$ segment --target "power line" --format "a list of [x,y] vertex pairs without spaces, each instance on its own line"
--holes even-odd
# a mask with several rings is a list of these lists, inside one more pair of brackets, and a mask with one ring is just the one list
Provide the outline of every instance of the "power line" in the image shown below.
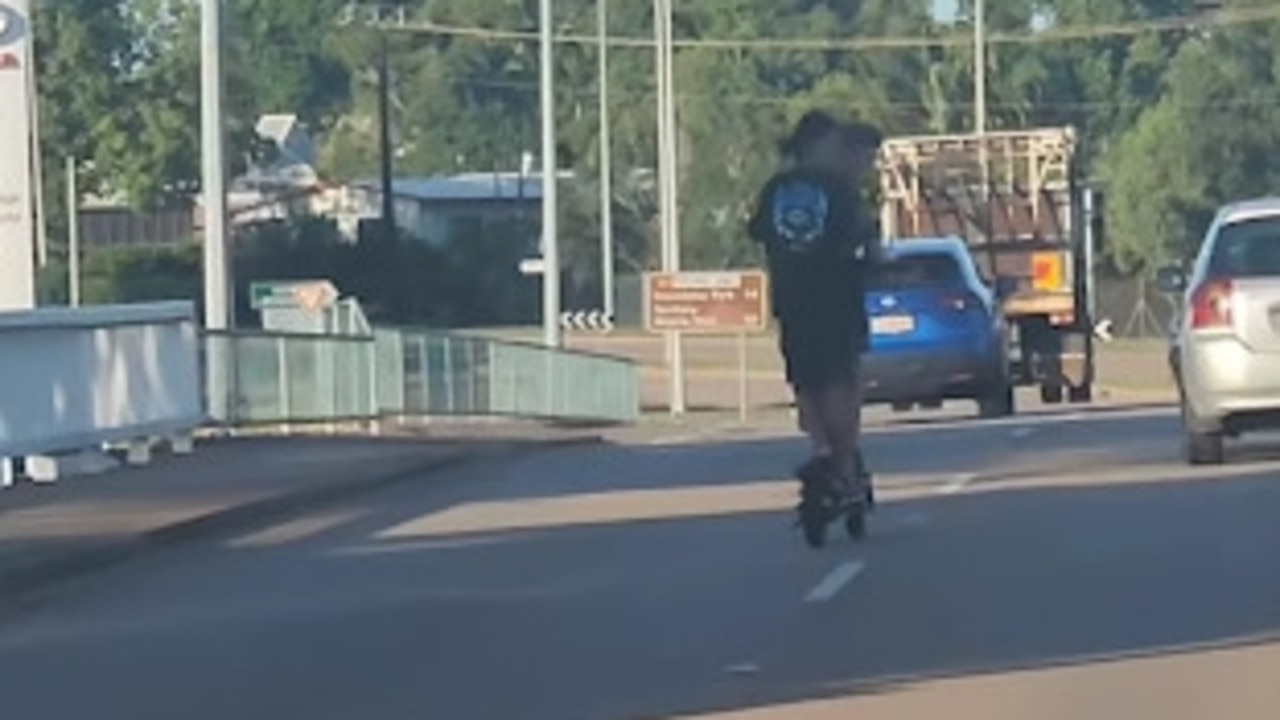
[[[987,107],[999,110],[1042,110],[1085,111],[1105,109],[1144,108],[1153,104],[1149,98],[1128,100],[1094,101],[1040,101],[1004,102],[988,100]],[[702,99],[744,105],[782,106],[803,100],[798,96],[734,93],[686,92],[677,92],[677,96],[684,99]],[[507,80],[478,76],[452,75],[445,78],[456,85],[535,93],[539,87],[536,81]],[[1280,105],[1280,95],[1273,98],[1235,98],[1205,103],[1175,103],[1176,106],[1194,109],[1229,107],[1270,107]],[[908,109],[925,107],[925,102],[863,102],[851,101],[847,107],[860,109],[877,108],[892,109]],[[592,87],[581,86],[561,91],[575,98],[586,99],[598,97],[598,90]],[[972,110],[973,101],[947,102],[948,109]],[[635,93],[647,100],[655,99],[654,87],[647,86]]]
[[[1067,26],[1035,32],[994,32],[987,35],[988,44],[1037,44],[1135,36],[1142,34],[1228,27],[1280,20],[1280,7],[1260,8],[1225,9],[1204,13],[1151,20],[1101,25]],[[675,47],[729,50],[802,50],[819,51],[886,50],[970,45],[971,38],[968,32],[942,35],[854,38],[707,38],[674,40]],[[537,32],[409,20],[404,14],[393,18],[376,21],[387,30],[406,33],[427,34],[492,42],[528,42],[537,40]],[[653,49],[653,38],[613,36],[606,43],[612,47]],[[569,33],[556,35],[555,40],[559,44],[596,46],[600,44],[599,36]]]

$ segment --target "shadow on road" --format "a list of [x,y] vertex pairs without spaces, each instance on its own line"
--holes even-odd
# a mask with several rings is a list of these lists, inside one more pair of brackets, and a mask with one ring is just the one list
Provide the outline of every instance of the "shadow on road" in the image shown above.
[[[416,514],[410,507],[363,529],[399,527],[403,532],[373,542],[406,549],[371,561],[411,566],[449,543],[488,537],[493,543],[455,544],[436,570],[449,577],[478,573],[522,578],[539,628],[494,615],[494,632],[470,637],[467,657],[500,678],[520,665],[536,679],[542,701],[526,698],[539,718],[709,717],[736,709],[776,707],[807,700],[897,692],[939,679],[1102,663],[1270,643],[1280,639],[1280,577],[1273,571],[1280,549],[1280,483],[1272,470],[1198,470],[1175,479],[1006,489],[996,486],[948,496],[927,493],[885,505],[883,525],[908,516],[930,518],[927,526],[889,531],[861,546],[842,544],[815,554],[782,531],[789,516],[763,461],[783,449],[776,443],[739,443],[695,471],[642,452],[625,455],[653,480],[649,489],[599,480],[600,489],[561,486],[558,492],[534,493],[479,512],[473,526],[414,524],[458,509]],[[852,554],[869,563],[865,578],[829,608],[814,608],[778,590]],[[746,657],[761,668],[748,679],[723,676],[722,665]],[[451,709],[473,707],[462,692],[438,698]],[[528,717],[519,713],[476,713],[474,717]],[[526,521],[518,531],[502,524],[512,519]]]
[[[359,702],[365,718],[402,717],[379,708],[415,708],[419,716],[504,720],[711,718],[736,710],[776,708],[775,718],[800,717],[785,708],[801,701],[904,692],[937,679],[1085,665],[1270,643],[1280,639],[1280,480],[1270,468],[1194,469],[1160,479],[1169,458],[1144,461],[1144,480],[1060,483],[1046,477],[1033,486],[982,485],[945,495],[926,488],[884,505],[866,544],[839,543],[815,553],[788,532],[790,489],[783,473],[798,441],[752,441],[687,448],[594,448],[544,456],[506,468],[476,469],[452,482],[385,495],[367,515],[269,548],[218,547],[217,556],[262,563],[253,580],[226,587],[204,584],[165,604],[162,615],[202,602],[212,608],[175,633],[214,633],[222,640],[179,655],[152,650],[174,676],[216,675],[219,687],[236,687],[226,669],[201,666],[239,636],[263,654],[261,694],[306,707],[312,720],[346,717]],[[1001,439],[960,434],[952,440],[886,435],[878,449],[884,472],[931,473],[1034,450]],[[1104,425],[1056,432],[1053,447],[1067,471],[1071,452],[1098,446],[1124,428],[1134,437],[1168,441],[1165,425]],[[833,566],[854,557],[867,567],[857,581],[827,604],[805,603],[804,593]],[[67,657],[45,647],[23,649],[20,666],[35,674],[66,667]],[[68,649],[80,662],[107,661],[128,638],[110,637]],[[756,670],[741,676],[725,670],[738,662]],[[163,627],[162,618],[148,618],[139,633]],[[145,682],[164,686],[153,668]],[[258,613],[248,624],[234,613]]]
[[[755,611],[723,618],[703,616],[683,647],[647,648],[668,659],[664,670],[645,664],[629,674],[613,675],[595,656],[568,657],[547,646],[545,660],[564,663],[623,697],[650,696],[642,705],[610,715],[603,706],[596,718],[705,714],[749,705],[762,707],[851,693],[886,692],[942,678],[1104,662],[1280,640],[1280,581],[1273,569],[1280,550],[1280,485],[1272,475],[1135,485],[1024,489],[905,501],[886,510],[921,513],[933,519],[931,526],[857,549],[872,565],[864,582],[852,590],[841,615],[827,616],[825,629],[805,622],[806,608],[761,606]],[[741,518],[602,525],[561,531],[564,552],[577,543],[608,547],[649,547],[655,552],[682,552],[712,578],[721,571],[732,593],[722,593],[692,580],[688,595],[669,607],[629,612],[642,625],[674,622],[667,613],[716,613],[717,603],[755,605],[749,583],[730,576],[747,570],[715,553],[700,553],[695,543],[715,532],[730,533]],[[707,647],[719,641],[748,655],[764,669],[746,689],[725,690],[731,699],[708,697]],[[645,639],[616,629],[629,614],[601,606],[562,629],[603,639],[619,635],[618,648],[645,654]],[[764,561],[757,583],[778,581]],[[679,523],[702,523],[701,530],[679,530]],[[574,689],[567,683],[558,688],[567,699]],[[789,539],[780,533],[773,541],[785,546]],[[770,640],[753,644],[753,633]],[[834,550],[833,562],[849,550]],[[527,542],[552,542],[545,536]]]
[[[1014,417],[1001,419],[1000,422],[1015,422],[1019,419],[1046,420],[1057,418],[1100,417],[1146,412],[1170,411],[1174,406],[1167,402],[1128,402],[1111,404],[1054,405],[1050,406],[1025,403]],[[932,425],[967,420],[981,424],[981,420],[971,410],[964,412],[951,408],[939,410],[896,412],[881,408],[888,413],[885,425]]]

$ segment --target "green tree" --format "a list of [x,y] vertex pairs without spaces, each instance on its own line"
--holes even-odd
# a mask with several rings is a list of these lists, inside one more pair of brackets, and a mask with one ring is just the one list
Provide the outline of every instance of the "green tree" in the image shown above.
[[1182,210],[1202,203],[1206,195],[1206,179],[1184,148],[1195,142],[1194,133],[1185,125],[1177,107],[1169,102],[1163,102],[1141,116],[1137,124],[1125,134],[1108,157],[1102,173],[1108,192],[1106,224],[1111,258],[1120,270],[1127,273],[1150,271],[1167,261],[1181,257],[1193,241],[1194,228],[1187,226]]
[[[1079,129],[1083,173],[1107,184],[1112,262],[1137,272],[1194,244],[1209,210],[1226,199],[1273,190],[1280,181],[1268,162],[1280,141],[1268,117],[1279,101],[1276,23],[1261,22],[1202,31],[1194,26],[1115,32],[1117,25],[1196,14],[1197,0],[1011,0],[987,5],[992,33],[1049,32],[1036,42],[992,42],[988,70],[989,126],[995,128],[1071,125]],[[752,262],[754,249],[742,237],[739,216],[776,159],[775,141],[798,115],[815,105],[876,122],[890,134],[969,132],[973,121],[973,51],[965,17],[950,25],[932,19],[933,0],[720,0],[677,4],[676,33],[682,39],[932,37],[934,45],[850,49],[717,46],[679,49],[677,63],[682,233],[690,266],[718,267]],[[50,0],[36,7],[46,189],[59,198],[63,155],[84,159],[83,185],[88,192],[126,195],[138,207],[187,202],[199,186],[197,6],[160,0]],[[232,161],[241,166],[254,154],[253,123],[263,113],[294,113],[322,137],[322,173],[332,182],[367,178],[377,173],[378,133],[374,76],[380,38],[371,29],[338,25],[340,0],[229,0],[227,70]],[[396,33],[389,36],[393,62],[392,106],[397,168],[403,174],[515,170],[523,152],[539,148],[537,42],[505,36]],[[620,269],[648,269],[656,263],[654,54],[651,46],[613,47],[609,87]],[[576,177],[564,185],[562,225],[569,293],[598,293],[598,88],[595,47],[589,43],[557,46],[557,113],[562,158]],[[394,299],[422,317],[443,317],[432,307],[443,302],[457,318],[479,314],[467,284],[455,281],[467,252],[398,249],[362,273],[397,275],[393,264],[422,263],[417,280],[454,293],[453,305],[434,292],[403,290]],[[536,3],[525,0],[420,0],[405,4],[412,15],[439,23],[512,30],[536,29]],[[649,39],[653,30],[650,4],[610,2],[611,35]],[[593,35],[597,0],[556,0],[558,32]],[[482,254],[508,252],[498,238]],[[1053,34],[1066,28],[1080,35],[1067,40]],[[373,293],[373,281],[349,279]]]
[[1115,262],[1125,271],[1147,271],[1161,262],[1184,258],[1193,253],[1216,207],[1227,201],[1280,190],[1280,173],[1268,159],[1280,144],[1280,134],[1271,117],[1276,100],[1274,36],[1268,29],[1242,29],[1184,41],[1163,75],[1163,91],[1159,104],[1143,113],[1133,128],[1122,135],[1104,163],[1112,200],[1107,204]]

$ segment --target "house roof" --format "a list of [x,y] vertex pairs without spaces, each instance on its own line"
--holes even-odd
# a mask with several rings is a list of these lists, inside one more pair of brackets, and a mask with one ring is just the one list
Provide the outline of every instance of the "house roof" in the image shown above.
[[233,189],[249,189],[279,187],[298,188],[315,186],[320,180],[315,167],[315,148],[311,137],[302,126],[297,116],[290,114],[268,114],[260,117],[255,127],[256,134],[274,147],[274,152],[270,158],[254,164],[241,176],[233,179],[231,183]]
[[296,115],[288,114],[267,114],[260,117],[255,128],[256,133],[263,138],[282,144],[290,134],[297,126],[299,121]]

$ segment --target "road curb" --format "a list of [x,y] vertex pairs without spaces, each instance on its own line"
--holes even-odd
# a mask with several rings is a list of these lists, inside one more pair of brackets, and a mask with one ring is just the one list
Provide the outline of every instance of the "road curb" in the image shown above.
[[1098,384],[1095,388],[1095,394],[1101,396],[1124,401],[1142,402],[1149,403],[1154,402],[1171,405],[1177,405],[1178,399],[1176,388],[1153,388],[1130,386],[1115,384]]
[[206,539],[218,537],[312,509],[397,485],[418,478],[481,462],[506,461],[566,448],[603,444],[607,439],[598,435],[553,440],[513,441],[478,450],[459,449],[441,456],[395,468],[372,478],[333,481],[319,486],[290,491],[213,511],[203,515],[156,528],[124,540],[95,547],[57,552],[0,574],[0,618],[39,602],[44,593],[55,589],[62,583],[121,565],[138,558]]

